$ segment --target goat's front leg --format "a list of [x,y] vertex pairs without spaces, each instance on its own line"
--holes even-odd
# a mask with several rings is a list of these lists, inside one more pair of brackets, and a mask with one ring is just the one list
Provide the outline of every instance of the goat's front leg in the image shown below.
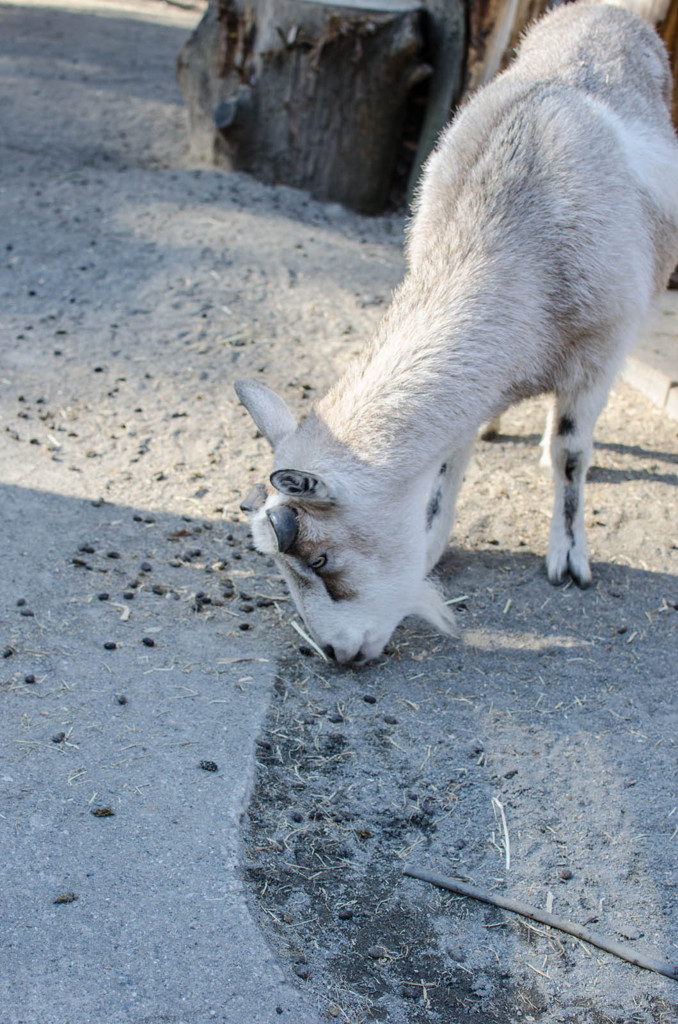
[[560,585],[569,574],[577,585],[584,588],[590,585],[592,577],[588,559],[584,514],[584,494],[586,475],[591,459],[593,445],[592,436],[595,423],[607,400],[608,387],[602,387],[575,394],[557,394],[550,425],[550,458],[555,490],[554,505],[546,563],[548,579],[554,585]]
[[427,573],[437,564],[447,544],[452,529],[458,495],[462,484],[464,475],[473,447],[472,443],[452,450],[440,468],[434,480],[427,502],[426,517]]

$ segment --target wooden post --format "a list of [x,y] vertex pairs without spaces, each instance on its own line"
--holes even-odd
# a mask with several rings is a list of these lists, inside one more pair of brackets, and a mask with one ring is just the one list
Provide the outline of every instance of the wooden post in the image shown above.
[[470,93],[486,84],[508,64],[514,53],[521,34],[529,24],[543,13],[549,5],[549,0],[472,0],[469,11],[469,35],[465,92]]
[[673,76],[673,108],[672,113],[674,128],[678,129],[678,0],[671,0],[670,4],[665,2],[663,6],[657,13],[663,20],[657,25],[657,29],[667,48]]
[[420,175],[422,166],[434,146],[441,131],[450,120],[454,107],[461,97],[466,46],[466,12],[464,0],[426,0],[427,20],[426,38],[427,42],[426,59],[433,69],[428,92],[428,100],[408,184],[408,200],[412,200]]

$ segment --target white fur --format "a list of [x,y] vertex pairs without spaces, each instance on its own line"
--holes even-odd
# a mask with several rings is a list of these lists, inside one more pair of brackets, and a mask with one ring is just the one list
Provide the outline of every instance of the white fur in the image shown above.
[[625,165],[640,187],[662,211],[665,216],[675,222],[678,218],[678,189],[675,178],[676,166],[676,139],[672,129],[664,134],[637,120],[626,121],[603,103],[590,96],[585,97],[591,111],[613,130]]
[[238,393],[275,451],[274,488],[251,510],[254,541],[276,559],[311,634],[341,662],[378,656],[402,617],[419,613],[444,632],[453,630],[451,614],[428,576],[447,544],[459,490],[476,432],[516,399],[553,391],[554,407],[544,444],[554,475],[554,508],[546,563],[548,578],[556,584],[569,575],[583,587],[591,581],[584,524],[584,484],[592,449],[592,431],[624,354],[636,339],[678,258],[678,148],[669,117],[671,83],[664,47],[648,24],[616,7],[578,3],[556,8],[527,33],[514,64],[469,102],[441,138],[426,166],[408,238],[408,271],[371,344],[298,427],[280,398],[255,381],[237,382]]

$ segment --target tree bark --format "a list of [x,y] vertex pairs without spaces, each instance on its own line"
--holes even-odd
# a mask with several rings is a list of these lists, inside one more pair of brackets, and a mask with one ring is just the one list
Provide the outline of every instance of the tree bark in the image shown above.
[[188,105],[193,155],[231,169],[249,171],[262,180],[305,188],[318,198],[337,201],[362,212],[375,213],[382,210],[387,199],[398,152],[407,97],[412,85],[430,70],[421,61],[422,40],[419,9],[398,0],[375,0],[368,8],[357,0],[344,6],[311,0],[215,0],[179,57],[178,75]]

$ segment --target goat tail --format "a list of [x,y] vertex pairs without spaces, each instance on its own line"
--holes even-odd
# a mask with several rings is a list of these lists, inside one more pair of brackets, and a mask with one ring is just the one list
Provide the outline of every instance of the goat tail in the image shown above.
[[459,629],[454,614],[446,604],[442,595],[430,578],[426,578],[423,582],[417,600],[410,613],[422,618],[443,634],[454,637],[459,636]]

